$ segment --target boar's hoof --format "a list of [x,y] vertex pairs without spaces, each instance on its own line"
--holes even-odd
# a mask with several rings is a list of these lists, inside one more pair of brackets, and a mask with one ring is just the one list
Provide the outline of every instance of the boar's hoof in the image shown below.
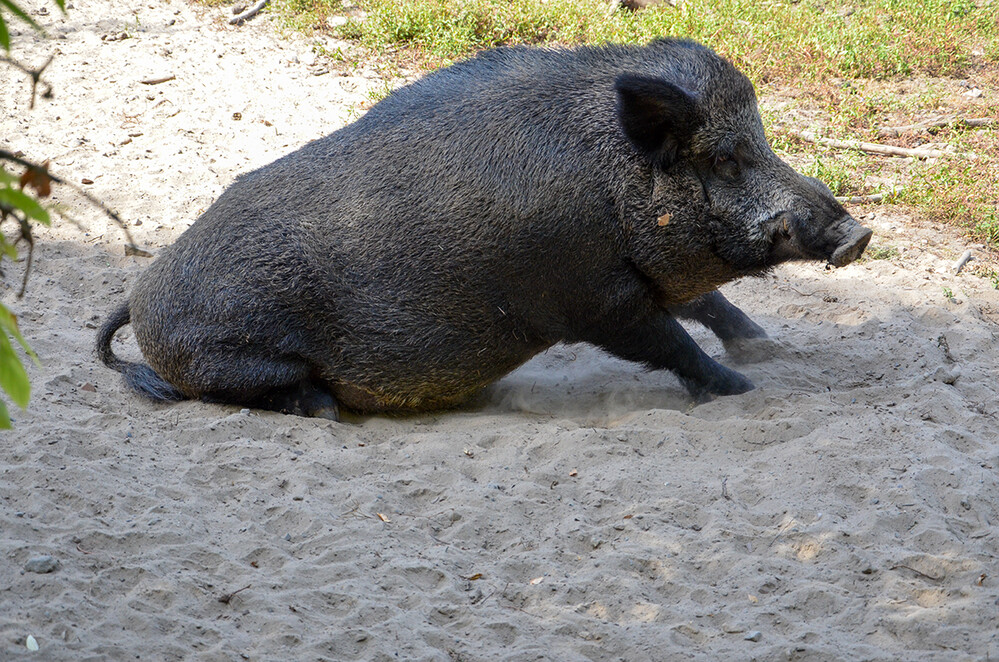
[[707,381],[698,381],[688,378],[680,378],[684,385],[697,402],[701,403],[709,401],[712,396],[736,395],[747,392],[755,388],[754,384],[747,378],[738,372],[725,367],[717,363]]
[[306,380],[289,388],[272,391],[261,398],[257,405],[261,408],[280,412],[286,414],[308,417],[322,418],[334,421],[339,421],[339,407],[337,401],[329,390],[310,381]]

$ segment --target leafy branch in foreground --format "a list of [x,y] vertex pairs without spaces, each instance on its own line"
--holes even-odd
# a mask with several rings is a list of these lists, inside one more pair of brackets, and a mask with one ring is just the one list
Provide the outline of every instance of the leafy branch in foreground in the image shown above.
[[[2,276],[2,262],[4,258],[17,259],[17,245],[23,241],[29,244],[29,267],[32,245],[30,220],[48,225],[50,221],[48,213],[38,202],[23,190],[28,181],[23,184],[0,165],[0,276]],[[30,395],[30,383],[25,370],[13,347],[11,339],[15,340],[36,363],[37,357],[20,333],[15,315],[0,302],[0,387],[17,406],[26,408]],[[37,30],[42,30],[21,8],[10,0],[0,0],[0,46],[7,53],[10,49],[10,36],[5,14],[12,14]],[[4,55],[0,59],[5,63],[29,74],[32,81],[31,107],[33,108],[37,87],[48,62],[39,69],[31,69]],[[0,398],[0,428],[11,428],[11,423],[5,402]],[[9,218],[18,225],[18,236],[11,241],[2,226]],[[44,98],[50,96],[51,88],[45,83],[42,92]],[[64,12],[64,0],[55,0]],[[20,291],[23,295],[24,281]],[[43,191],[35,190],[40,196]],[[20,190],[14,185],[20,183]]]
[[[49,173],[48,162],[39,165],[8,151],[0,149],[0,277],[4,276],[3,259],[17,260],[19,248],[23,244],[27,246],[24,272],[18,297],[23,296],[31,268],[34,245],[32,230],[33,224],[51,225],[50,209],[40,201],[51,194],[52,184],[66,185],[100,208],[124,230],[130,246],[134,249],[134,243],[125,224],[118,215],[83,190]],[[27,406],[30,396],[30,382],[23,364],[14,347],[15,341],[37,365],[38,358],[21,333],[15,315],[0,302],[0,388],[14,404],[23,409]],[[5,54],[0,55],[0,62],[18,69],[29,76],[31,87],[31,100],[28,108],[33,108],[40,86],[42,98],[47,99],[52,97],[52,87],[41,78],[53,57],[39,67],[32,68],[9,57],[10,39],[8,16],[16,17],[37,31],[43,32],[40,26],[11,0],[0,0],[0,46]],[[0,429],[11,428],[11,423],[6,403],[0,398]],[[24,172],[18,177],[9,170],[8,164],[24,167]],[[58,7],[65,13],[65,0],[54,0]]]
[[[50,56],[44,64],[36,68],[32,68],[6,56],[0,56],[0,61],[20,70],[28,75],[31,80],[31,99],[29,105],[29,110],[34,108],[38,85],[42,85],[42,97],[49,100],[52,96],[52,88],[47,82],[41,79],[41,77],[46,69],[52,61],[54,56]],[[0,21],[2,21],[2,14],[0,14]]]
[[[40,26],[20,7],[11,0],[0,0],[0,46],[4,51],[9,52],[10,48],[10,39],[9,30],[7,26],[7,20],[4,14],[9,13],[20,19],[38,32],[44,32]],[[65,14],[65,0],[54,0],[61,11]]]
[[[33,252],[31,222],[50,225],[49,212],[37,201],[51,192],[46,167],[30,165],[21,178],[14,177],[0,164],[0,276],[2,276],[2,261],[5,257],[16,261],[18,245],[23,242],[28,244],[28,255],[24,278],[18,297],[23,294]],[[17,406],[26,408],[30,395],[30,383],[25,370],[10,340],[14,339],[37,364],[38,359],[20,332],[15,315],[0,302],[0,387]],[[7,14],[16,17],[41,33],[42,28],[11,0],[0,0],[0,47],[8,54],[10,50],[10,38]],[[40,79],[52,58],[39,68],[28,67],[2,54],[0,61],[27,73],[31,80],[31,109],[34,105],[38,85],[42,83],[42,97],[51,97],[51,87]],[[0,428],[10,428],[11,424],[6,405],[0,398]],[[2,226],[10,219],[17,225],[17,235],[11,240]],[[4,152],[0,156],[0,160],[27,163],[14,155]],[[59,8],[65,13],[65,0],[54,0]],[[34,188],[37,198],[25,192],[25,188]]]
[[[18,297],[23,296],[32,264],[34,245],[32,223],[51,226],[50,210],[39,201],[50,195],[53,184],[68,186],[104,212],[124,231],[128,244],[134,253],[139,252],[124,221],[117,214],[87,192],[48,172],[48,162],[38,165],[5,150],[0,149],[0,277],[4,277],[3,258],[17,260],[19,246],[24,243],[27,247],[24,272]],[[37,364],[39,360],[19,331],[16,316],[0,302],[0,388],[21,408],[26,407],[30,393],[30,386],[26,372],[10,340],[14,339]],[[0,429],[10,428],[11,424],[5,403],[0,399]],[[25,167],[24,173],[18,178],[5,169],[4,161]],[[13,232],[6,229],[11,223],[15,226]]]
[[[50,214],[35,198],[25,192],[25,188],[33,187],[37,196],[44,197],[50,193],[49,179],[43,174],[46,170],[43,166],[36,169],[29,168],[21,178],[15,177],[0,165],[0,268],[3,258],[17,259],[19,244],[23,242],[29,246],[24,278],[18,297],[23,295],[33,252],[33,240],[31,232],[31,221],[50,226]],[[27,374],[10,340],[15,340],[37,364],[38,359],[20,332],[15,315],[4,304],[0,305],[0,386],[17,406],[25,409],[30,395],[30,385]],[[5,403],[0,399],[0,428],[9,428],[11,424]],[[3,226],[8,221],[12,221],[17,225],[16,235],[11,238]],[[0,276],[4,276],[1,267]]]

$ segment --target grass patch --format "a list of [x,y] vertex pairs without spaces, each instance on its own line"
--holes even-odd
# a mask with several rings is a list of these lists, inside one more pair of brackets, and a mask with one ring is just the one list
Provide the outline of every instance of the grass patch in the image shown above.
[[899,249],[892,245],[876,245],[872,246],[868,246],[863,255],[862,259],[875,260],[889,260],[899,257],[900,253]]
[[864,189],[863,179],[859,175],[861,169],[858,164],[867,159],[857,155],[846,155],[842,158],[838,155],[827,155],[812,155],[811,159],[797,166],[796,170],[805,175],[819,179],[827,185],[835,196],[849,196],[862,194]]
[[[999,194],[995,181],[983,174],[981,162],[953,162],[915,165],[909,187],[899,195],[899,201],[913,208],[917,213],[961,227],[977,240],[999,247],[999,209],[997,201]],[[994,169],[999,160],[994,153],[988,164]]]
[[[701,41],[728,57],[755,81],[762,83],[775,79],[820,80],[830,77],[885,78],[916,75],[959,76],[978,58],[995,62],[998,54],[999,10],[994,2],[979,2],[980,7],[969,0],[859,0],[848,5],[821,0],[683,0],[674,6],[667,1],[636,13],[606,0],[356,0],[366,16],[353,18],[337,30],[342,37],[357,40],[376,51],[388,45],[413,47],[439,63],[450,62],[482,49],[511,44],[644,43],[661,36],[682,36]],[[345,12],[339,0],[280,0],[284,3],[306,3],[312,16]]]
[[973,273],[981,278],[988,279],[990,282],[993,288],[999,290],[999,273],[992,267],[985,265],[974,267],[973,269]]

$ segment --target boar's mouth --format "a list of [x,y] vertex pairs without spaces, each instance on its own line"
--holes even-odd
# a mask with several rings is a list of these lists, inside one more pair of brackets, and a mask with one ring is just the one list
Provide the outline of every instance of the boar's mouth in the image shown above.
[[771,244],[767,262],[770,267],[790,260],[803,258],[803,252],[795,240],[791,232],[788,219],[785,217],[777,221],[774,227],[771,238]]
[[849,229],[845,236],[828,260],[831,265],[837,267],[841,267],[850,263],[859,258],[869,243],[873,233],[870,229],[864,227],[853,221],[852,225]]
[[816,228],[809,222],[804,222],[792,214],[783,214],[775,220],[769,257],[772,265],[791,260],[826,260],[831,266],[842,267],[858,259],[866,248],[873,234],[871,230],[862,226],[850,215],[845,215],[836,222],[821,228]]

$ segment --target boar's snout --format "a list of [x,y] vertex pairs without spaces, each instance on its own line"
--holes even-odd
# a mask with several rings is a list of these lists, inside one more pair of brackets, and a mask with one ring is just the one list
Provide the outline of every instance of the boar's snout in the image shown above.
[[817,223],[814,218],[803,218],[794,214],[785,215],[781,223],[783,230],[779,233],[774,245],[774,256],[779,262],[788,259],[825,259],[831,266],[842,267],[858,259],[866,248],[873,234],[871,230],[859,224],[852,216],[844,212],[839,218],[828,225]]
[[842,267],[858,259],[867,246],[873,233],[858,223],[842,206],[822,181],[809,177],[801,177],[802,186],[798,189],[805,208],[786,215],[783,221],[785,239],[797,248],[799,255],[790,258],[810,258],[825,259],[833,266]]
[[873,234],[871,230],[862,226],[850,216],[846,216],[840,223],[842,230],[842,238],[839,244],[828,259],[829,264],[836,267],[842,267],[859,258],[867,246]]

